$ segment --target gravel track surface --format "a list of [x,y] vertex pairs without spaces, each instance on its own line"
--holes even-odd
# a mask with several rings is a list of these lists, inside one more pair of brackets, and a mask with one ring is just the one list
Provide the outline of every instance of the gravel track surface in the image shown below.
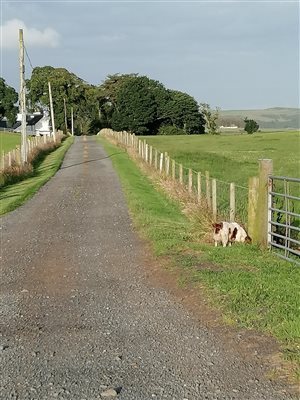
[[147,266],[143,265],[145,248],[134,232],[118,179],[104,151],[94,138],[77,138],[67,154],[62,168],[33,198],[20,208],[1,218],[1,274],[0,399],[53,399],[90,400],[106,398],[125,400],[146,400],[161,399],[188,400],[197,399],[282,400],[291,398],[281,385],[270,382],[263,378],[263,367],[242,359],[234,350],[229,351],[210,329],[204,327],[178,302],[166,290],[153,287],[146,278]]

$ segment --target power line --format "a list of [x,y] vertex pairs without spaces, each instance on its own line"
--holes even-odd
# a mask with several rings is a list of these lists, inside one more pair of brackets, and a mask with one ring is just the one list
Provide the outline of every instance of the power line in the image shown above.
[[30,65],[33,71],[34,68],[32,64],[29,56],[25,45],[24,46],[25,52]]

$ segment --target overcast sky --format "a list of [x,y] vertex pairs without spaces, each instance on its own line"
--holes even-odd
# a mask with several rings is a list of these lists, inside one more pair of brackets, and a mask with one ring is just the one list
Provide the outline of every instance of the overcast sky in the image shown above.
[[[183,91],[191,95],[199,102],[205,102],[223,109],[248,109],[276,107],[299,107],[299,1],[189,1],[30,1],[1,0],[1,75],[8,84],[19,90],[18,30],[23,27],[25,45],[33,67],[48,65],[65,68],[92,84],[100,84],[108,74],[121,73],[138,73],[160,81],[168,88]],[[30,78],[32,68],[26,58],[26,77]]]

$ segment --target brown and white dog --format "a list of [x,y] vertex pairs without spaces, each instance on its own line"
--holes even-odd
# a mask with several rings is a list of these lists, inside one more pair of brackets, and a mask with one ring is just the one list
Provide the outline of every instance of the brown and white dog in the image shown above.
[[228,222],[221,222],[219,223],[214,223],[213,226],[214,230],[213,237],[215,245],[216,246],[219,244],[217,243],[222,243],[223,247],[226,247],[229,243],[230,227]]
[[247,234],[245,230],[242,226],[235,222],[227,222],[223,221],[223,222],[213,224],[214,231],[213,236],[214,242],[216,247],[220,243],[222,243],[223,247],[230,246],[232,242],[251,243],[251,238]]

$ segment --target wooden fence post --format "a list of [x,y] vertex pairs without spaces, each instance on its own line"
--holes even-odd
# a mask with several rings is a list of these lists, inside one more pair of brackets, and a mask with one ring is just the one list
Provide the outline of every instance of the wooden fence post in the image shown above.
[[170,158],[166,152],[165,162],[166,174],[168,176],[169,176],[170,168]]
[[212,206],[213,216],[216,221],[217,213],[217,186],[216,179],[212,179]]
[[259,162],[259,182],[258,195],[257,218],[256,222],[259,229],[258,232],[258,243],[263,247],[267,247],[268,237],[268,217],[269,213],[268,211],[269,175],[272,175],[273,171],[273,160],[269,159],[260,159]]
[[159,150],[155,149],[154,161],[154,165],[156,170],[158,169],[158,151]]
[[151,145],[150,147],[149,162],[152,167],[153,157],[153,148]]
[[206,183],[206,198],[208,207],[211,208],[211,195],[210,184],[210,180],[209,171],[205,171]]
[[199,204],[201,200],[201,172],[198,172],[197,175],[197,197]]
[[20,147],[16,147],[16,161],[19,166],[21,165],[21,151]]
[[147,164],[148,162],[148,145],[146,142],[145,147],[145,160]]
[[252,239],[254,243],[258,243],[259,238],[258,231],[258,227],[256,224],[258,199],[259,179],[258,177],[250,177],[248,187],[249,185],[248,200],[248,233],[249,235]]
[[180,184],[183,184],[183,168],[182,164],[179,164],[179,180]]
[[231,182],[233,183],[230,183],[230,220],[232,223],[235,219],[235,183]]
[[16,151],[14,148],[12,151],[12,164],[15,164],[16,162]]
[[172,159],[172,179],[175,180],[176,176],[176,167],[175,160]]
[[192,193],[193,176],[193,174],[192,169],[189,169],[188,172],[188,192],[191,193]]
[[161,174],[163,170],[163,160],[164,156],[163,153],[160,153],[160,165],[159,168]]

